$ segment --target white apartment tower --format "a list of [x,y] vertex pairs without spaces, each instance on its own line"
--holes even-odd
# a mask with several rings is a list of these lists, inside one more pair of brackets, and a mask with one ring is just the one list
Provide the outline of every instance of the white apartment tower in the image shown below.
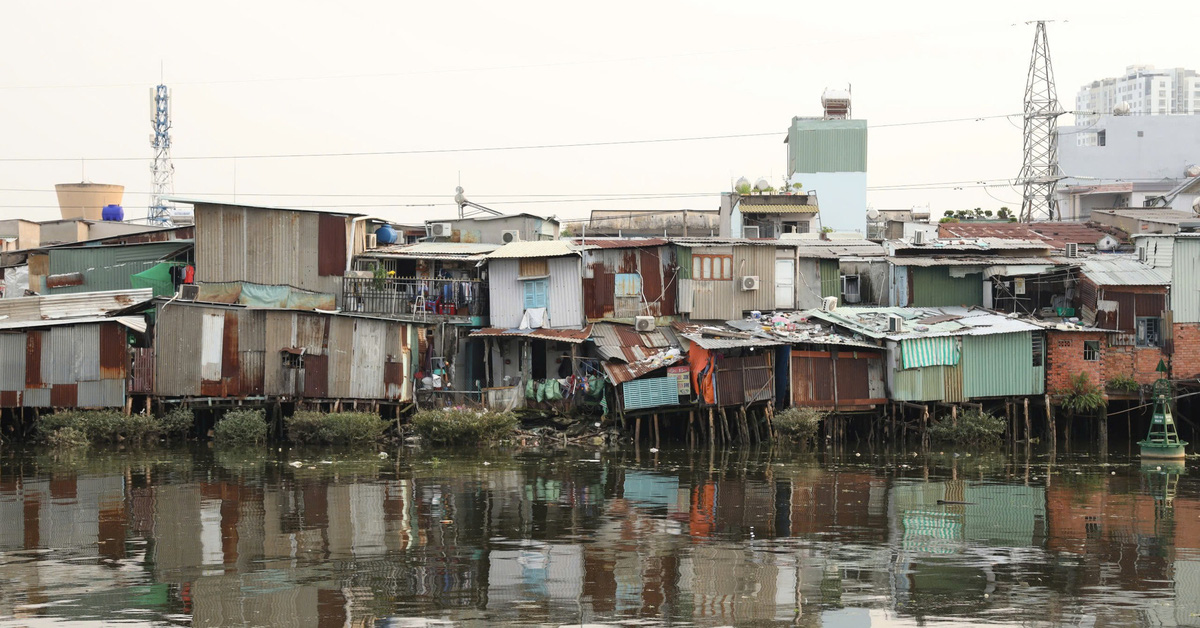
[[1200,78],[1196,71],[1182,68],[1156,69],[1151,65],[1136,65],[1127,67],[1124,76],[1094,81],[1080,89],[1076,99],[1076,126],[1090,125],[1098,116],[1116,113],[1120,115],[1144,115],[1195,114],[1200,113]]

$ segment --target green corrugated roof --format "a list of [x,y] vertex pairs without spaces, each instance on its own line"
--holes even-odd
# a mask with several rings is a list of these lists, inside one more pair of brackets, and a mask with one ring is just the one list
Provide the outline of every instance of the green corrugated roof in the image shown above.
[[57,248],[49,249],[49,274],[54,275],[70,273],[82,273],[84,280],[80,286],[68,286],[50,289],[51,294],[74,293],[129,289],[133,286],[130,277],[152,268],[162,259],[192,245],[191,241],[173,241],[114,246],[96,246]]

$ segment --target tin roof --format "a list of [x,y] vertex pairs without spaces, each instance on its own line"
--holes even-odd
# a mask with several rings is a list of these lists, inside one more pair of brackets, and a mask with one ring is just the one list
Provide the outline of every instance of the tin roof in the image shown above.
[[1093,210],[1093,214],[1100,214],[1170,225],[1177,225],[1182,222],[1196,220],[1196,218],[1192,213],[1159,208],[1147,208],[1145,209]]
[[469,337],[524,337],[565,342],[575,344],[580,344],[586,341],[591,333],[590,326],[581,330],[573,329],[506,329],[489,327],[475,330],[470,333]]
[[672,243],[682,246],[691,247],[739,245],[778,246],[789,247],[796,246],[795,241],[784,241],[768,238],[753,239],[741,238],[699,237],[679,237],[670,239]]
[[189,198],[173,196],[163,197],[166,201],[194,205],[192,206],[208,205],[280,211],[332,214],[358,217],[367,215],[365,214],[333,208],[308,208],[284,207],[250,204],[235,202]]
[[479,261],[485,259],[487,254],[502,246],[498,244],[473,243],[438,242],[424,242],[412,244],[396,244],[368,250],[363,253],[363,257],[381,257],[415,259],[438,259],[472,261]]
[[1053,266],[1076,263],[1079,258],[1039,257],[992,256],[964,256],[942,257],[920,256],[890,256],[887,261],[897,266],[918,266],[923,267],[956,266]]
[[1168,285],[1172,282],[1169,269],[1152,267],[1130,255],[1098,255],[1092,257],[1082,258],[1079,262],[1081,272],[1089,279],[1101,286],[1127,285],[1132,286],[1147,286]]
[[851,257],[886,257],[886,249],[880,244],[866,240],[828,240],[784,239],[796,245],[798,257],[805,258],[836,259]]
[[660,327],[650,332],[636,332],[632,326],[610,323],[595,323],[592,328],[591,340],[596,344],[596,351],[605,361],[602,366],[610,381],[614,385],[635,379],[661,368],[684,361],[685,357],[679,350],[679,341],[670,327]]
[[919,245],[907,240],[887,240],[887,245],[897,251],[921,250],[929,252],[948,251],[970,251],[1007,250],[1044,250],[1053,248],[1040,238],[1035,240],[987,237],[961,239],[938,239]]
[[138,303],[150,300],[154,294],[151,288],[75,293],[0,299],[0,322],[9,323],[31,321],[44,321],[99,316]]
[[[983,335],[1023,332],[1042,329],[1039,325],[980,308],[948,307],[930,308],[866,307],[860,308],[840,307],[831,312],[812,310],[806,312],[806,316],[841,326],[867,337],[900,340],[925,337]],[[902,331],[898,333],[887,332],[888,315],[896,315],[902,318]]]
[[575,238],[572,243],[587,248],[611,249],[630,248],[653,247],[669,244],[669,240],[662,238]]
[[769,205],[749,204],[743,201],[739,206],[741,212],[745,214],[814,214],[819,212],[818,206],[805,204],[787,205],[781,205],[775,204]]
[[50,320],[28,321],[16,321],[0,320],[0,330],[11,330],[57,326],[110,322],[116,322],[140,333],[146,333],[147,325],[145,318],[141,316],[121,316],[117,317],[97,316],[84,317]]
[[943,238],[997,238],[1042,241],[1057,249],[1064,249],[1068,242],[1092,247],[1108,233],[1082,222],[1056,222],[1016,223],[976,222],[945,223],[939,224],[939,236]]
[[565,240],[544,240],[540,241],[516,241],[502,246],[485,256],[490,259],[523,258],[556,257],[574,254],[578,254],[581,248]]

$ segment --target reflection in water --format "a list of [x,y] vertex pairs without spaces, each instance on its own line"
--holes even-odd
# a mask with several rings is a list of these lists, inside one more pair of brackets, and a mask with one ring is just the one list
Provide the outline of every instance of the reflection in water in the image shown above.
[[876,454],[819,457],[719,452],[638,458],[632,451],[600,455],[577,451],[399,455],[387,460],[313,452],[277,452],[271,457],[197,449],[133,453],[97,453],[75,460],[55,460],[36,452],[3,452],[0,473],[0,623],[123,620],[152,624],[333,626],[410,625],[414,617],[458,624],[677,623],[712,625],[893,626],[939,620],[961,625],[1200,625],[1200,484],[1187,468],[1076,456],[1036,457]]

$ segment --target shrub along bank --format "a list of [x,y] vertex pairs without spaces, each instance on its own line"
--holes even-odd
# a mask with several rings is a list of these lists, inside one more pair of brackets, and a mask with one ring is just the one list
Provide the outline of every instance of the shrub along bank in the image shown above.
[[440,445],[469,445],[488,446],[497,444],[511,439],[519,426],[519,421],[513,413],[505,412],[475,411],[463,409],[422,410],[413,415],[411,425],[414,432],[427,442]]
[[350,445],[360,445],[376,443],[381,439],[390,424],[380,418],[377,414],[358,412],[323,413],[319,412],[301,411],[286,419],[287,436],[290,441],[297,444]]
[[133,414],[128,416],[118,411],[66,411],[43,415],[37,421],[36,429],[42,440],[56,447],[78,447],[93,443],[99,444],[125,442],[139,444],[158,440],[162,438],[175,438],[183,435],[192,427],[193,419],[191,411],[184,409],[176,409],[161,418],[146,414]]

